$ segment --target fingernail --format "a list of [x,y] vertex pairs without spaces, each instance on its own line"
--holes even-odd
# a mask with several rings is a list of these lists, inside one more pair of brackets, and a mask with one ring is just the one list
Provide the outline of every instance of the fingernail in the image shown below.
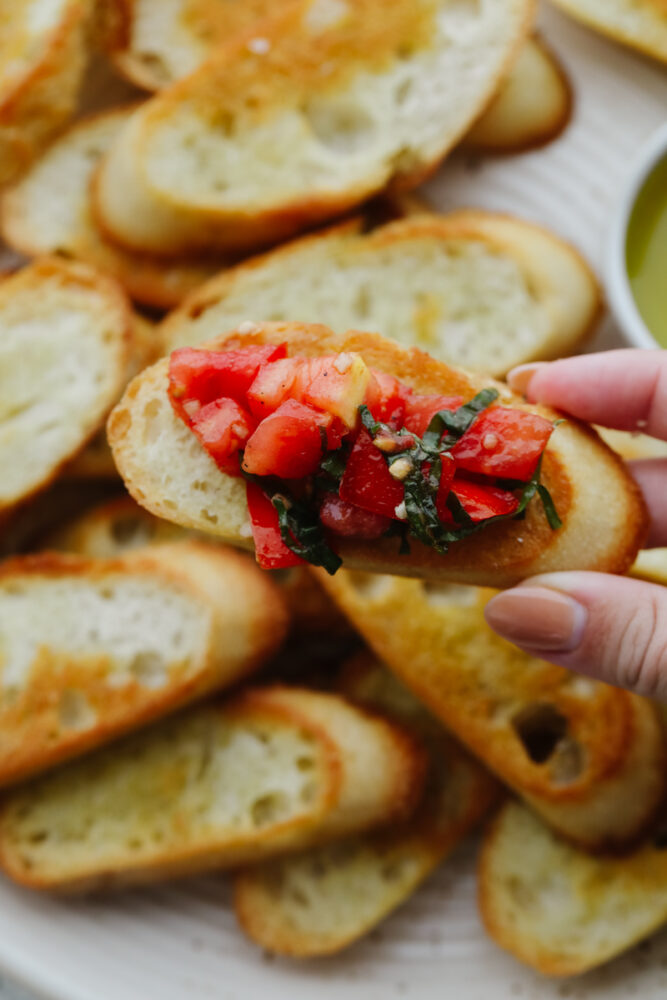
[[520,394],[525,395],[528,387],[533,376],[539,369],[545,366],[546,362],[537,362],[518,366],[508,372],[507,381],[511,389]]
[[518,645],[538,650],[567,652],[576,648],[582,640],[587,618],[587,609],[567,595],[541,587],[521,587],[497,594],[487,605],[485,611],[487,622],[501,636]]

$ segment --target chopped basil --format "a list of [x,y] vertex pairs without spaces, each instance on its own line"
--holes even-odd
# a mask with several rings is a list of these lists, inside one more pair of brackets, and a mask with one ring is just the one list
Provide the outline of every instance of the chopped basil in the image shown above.
[[[534,474],[528,482],[509,480],[498,482],[510,491],[522,490],[517,509],[510,514],[498,515],[474,524],[453,491],[447,496],[447,504],[456,525],[445,528],[437,513],[437,497],[442,469],[441,455],[452,448],[469,428],[479,414],[498,398],[498,390],[490,387],[481,391],[468,403],[453,411],[443,409],[433,416],[421,440],[404,428],[398,431],[379,421],[375,421],[367,406],[360,406],[359,411],[362,424],[374,439],[381,433],[397,437],[403,433],[411,435],[411,443],[385,456],[388,465],[401,454],[412,459],[415,471],[404,480],[407,527],[415,538],[442,554],[447,552],[449,544],[479,531],[491,523],[511,519],[522,519],[529,502],[537,495],[541,501],[550,527],[555,530],[562,525],[549,491],[540,481],[542,458],[538,462]],[[427,461],[430,466],[429,474],[424,474],[423,465]]]
[[[446,410],[441,410],[433,416],[422,439],[422,445],[425,451],[440,453],[450,450],[469,428],[479,414],[498,398],[499,392],[494,388],[486,388],[481,391],[468,403],[461,406],[456,411]],[[446,437],[442,438],[446,431]]]
[[316,512],[305,505],[278,493],[269,498],[277,512],[281,536],[284,543],[291,551],[312,565],[321,566],[332,576],[342,566],[342,560],[331,548],[327,542]]
[[346,468],[349,451],[342,447],[334,451],[328,453],[324,458],[320,464],[320,469],[338,484],[341,480]]

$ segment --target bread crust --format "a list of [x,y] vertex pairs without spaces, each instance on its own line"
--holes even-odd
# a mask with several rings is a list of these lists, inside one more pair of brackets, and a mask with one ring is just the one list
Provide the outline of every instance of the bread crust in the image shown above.
[[[3,735],[0,757],[0,785],[7,786],[48,769],[163,716],[209,692],[231,684],[253,673],[279,646],[286,632],[287,616],[282,599],[269,578],[238,553],[190,541],[132,552],[118,559],[99,560],[52,552],[7,559],[0,567],[0,591],[29,586],[31,581],[85,580],[94,585],[105,581],[122,586],[124,580],[146,579],[189,596],[207,611],[209,623],[205,655],[198,664],[174,661],[167,683],[154,689],[135,676],[119,687],[107,673],[114,655],[68,656],[46,646],[35,653],[26,682],[0,713],[0,725]],[[61,724],[62,701],[72,692],[81,692],[95,720],[79,728]],[[232,598],[224,591],[231,586],[248,601],[233,598],[238,618],[234,628],[246,636],[243,654],[237,649],[228,654],[229,603]]]
[[17,79],[12,86],[4,91],[0,103],[0,184],[8,183],[29,164],[74,110],[80,82],[87,62],[86,35],[93,4],[91,0],[69,0],[62,17],[56,26],[51,29],[39,56]]
[[340,571],[334,578],[315,570],[318,579],[376,653],[423,704],[504,782],[529,802],[561,835],[592,849],[626,849],[651,825],[665,791],[665,740],[651,703],[622,689],[574,677],[571,672],[525,654],[494,634],[484,620],[484,607],[492,592],[424,585],[414,581]]
[[659,928],[667,919],[664,886],[667,882],[667,860],[664,850],[647,840],[625,857],[592,856],[560,842],[522,805],[510,802],[491,820],[484,837],[478,861],[478,907],[485,928],[495,942],[525,964],[546,976],[559,977],[580,975],[626,951]]
[[[424,742],[429,754],[429,774],[425,794],[416,812],[406,821],[389,830],[372,833],[335,844],[331,856],[325,848],[242,870],[234,879],[234,909],[242,929],[255,943],[273,953],[301,958],[336,954],[358,941],[403,903],[452,851],[498,800],[499,792],[494,780],[448,737],[404,691],[398,696],[409,704],[395,708],[395,682],[370,654],[362,654],[346,665],[337,687],[356,703],[365,705],[408,728]],[[346,868],[356,872],[355,885],[366,876],[367,888],[360,905],[355,905],[355,895],[347,902],[346,915],[333,922],[327,917],[332,886],[320,882],[319,868],[333,868],[332,880],[340,879],[333,901],[341,897],[346,887]],[[304,873],[311,890],[306,910],[297,909],[297,921],[290,919],[293,909],[288,887],[292,871]],[[377,872],[395,868],[394,873],[377,883]],[[355,858],[360,853],[365,859],[363,868],[356,867]],[[325,930],[317,922],[324,916]]]
[[[92,187],[98,225],[111,239],[128,248],[168,256],[191,249],[248,250],[279,242],[310,226],[342,214],[384,188],[397,192],[411,190],[433,173],[447,153],[462,137],[475,114],[484,106],[507,71],[530,28],[535,8],[534,0],[525,0],[521,16],[512,10],[516,28],[501,61],[476,98],[468,118],[445,132],[438,143],[432,142],[430,149],[391,164],[379,162],[365,170],[366,177],[354,176],[346,186],[306,189],[298,196],[286,195],[263,207],[222,205],[200,198],[197,204],[173,190],[157,185],[146,167],[154,131],[173,113],[190,102],[206,101],[211,92],[228,92],[235,60],[240,63],[254,29],[242,34],[221,49],[198,70],[152,100],[134,116],[97,173]],[[299,22],[306,5],[298,2],[263,30],[270,43],[270,52],[292,51],[294,39],[302,40],[291,63],[308,71],[314,43],[321,39],[305,35]],[[322,62],[338,57],[336,31],[325,34],[324,50],[316,57]],[[271,81],[264,63],[257,79],[270,89]],[[337,62],[347,73],[355,67],[355,58],[350,55],[347,62]],[[371,56],[364,56],[370,67],[375,56],[375,45]],[[116,194],[122,189],[126,200],[121,204]],[[294,87],[306,85],[295,78]]]
[[[154,882],[209,870],[231,868],[322,842],[356,829],[363,829],[405,817],[417,803],[423,783],[424,757],[409,735],[392,723],[348,705],[343,699],[302,689],[276,686],[245,691],[228,703],[208,708],[229,720],[276,723],[306,732],[318,747],[314,795],[295,816],[253,830],[220,835],[203,830],[195,843],[163,846],[156,845],[151,858],[133,858],[130,852],[106,861],[102,870],[94,861],[73,871],[38,871],[35,865],[26,864],[19,845],[12,843],[11,815],[25,796],[39,795],[39,783],[6,798],[0,814],[0,866],[13,880],[34,889],[72,893]],[[382,756],[386,767],[381,774],[365,774],[345,745],[345,729],[338,730],[337,721],[351,719],[375,754]],[[133,737],[135,741],[151,738],[149,733]]]
[[[606,20],[596,14],[594,7],[583,0],[553,0],[563,11],[580,22],[614,41],[631,47],[655,59],[667,63],[667,21],[662,0],[644,0],[640,7],[652,24],[653,30],[649,31],[647,25],[645,35],[620,27],[615,21],[613,16]],[[633,5],[621,0],[612,14],[631,13]]]
[[[110,324],[111,335],[116,343],[116,355],[113,367],[114,376],[98,407],[99,412],[90,414],[76,444],[54,461],[50,468],[45,469],[43,477],[23,492],[0,503],[0,517],[4,517],[49,487],[79,454],[80,455],[102,428],[110,409],[123,390],[132,369],[132,362],[138,351],[138,341],[130,305],[117,283],[96,270],[86,265],[56,257],[45,256],[16,272],[0,286],[0,297],[11,300],[17,288],[33,283],[35,287],[35,294],[40,294],[40,282],[55,279],[59,285],[96,289],[107,301],[109,311],[114,317],[114,322]],[[45,328],[44,335],[51,332]]]
[[[341,539],[337,546],[347,568],[504,588],[536,573],[572,568],[622,573],[631,565],[648,529],[641,493],[618,457],[589,428],[570,420],[556,429],[545,453],[542,479],[551,492],[564,527],[552,532],[541,509],[532,501],[523,520],[494,524],[478,534],[453,544],[445,557],[414,542],[409,555],[399,556],[396,538],[369,542]],[[218,535],[232,544],[247,548],[252,544],[241,529],[248,522],[242,482],[222,475],[212,461],[204,464],[219,487],[215,514],[202,517],[165,494],[164,471],[154,453],[150,468],[142,437],[146,430],[142,414],[165,401],[169,359],[163,359],[132,382],[108,421],[108,435],[117,468],[136,501],[158,516]],[[497,386],[501,403],[554,418],[554,412],[526,404],[500,383],[450,368],[415,349],[407,350],[376,335],[352,332],[337,338],[325,327],[298,323],[257,324],[253,333],[235,333],[200,346],[210,349],[237,348],[254,344],[287,342],[292,355],[314,356],[345,351],[358,352],[370,367],[396,375],[418,392],[461,396],[468,400],[484,386]],[[162,414],[166,445],[174,442],[185,426],[173,412]],[[600,511],[599,489],[605,494],[605,508]],[[180,445],[171,460],[176,462],[184,447]]]
[[[564,67],[553,50],[539,34],[535,32],[524,44],[525,49],[531,49],[549,69],[554,78],[554,85],[558,90],[558,100],[553,107],[543,107],[528,124],[522,123],[513,126],[513,113],[512,97],[505,92],[506,84],[510,81],[521,86],[530,85],[534,82],[528,78],[522,80],[521,54],[485,110],[462,141],[462,148],[478,153],[490,155],[512,155],[538,149],[557,139],[568,126],[572,118],[575,100],[573,87]],[[507,101],[506,119],[496,119],[496,106],[500,101]]]
[[[384,248],[413,240],[458,241],[481,243],[516,263],[533,299],[537,301],[548,326],[547,333],[536,334],[533,346],[506,356],[502,365],[493,367],[490,374],[501,375],[516,364],[565,356],[579,349],[596,328],[602,312],[602,296],[598,281],[587,262],[575,248],[543,228],[506,215],[478,210],[464,209],[441,215],[429,211],[425,205],[396,205],[402,216],[367,232],[363,217],[356,217],[239,264],[220,273],[199,287],[160,326],[166,351],[191,344],[198,328],[194,324],[198,316],[219,304],[224,314],[225,300],[252,273],[272,266],[277,268],[275,282],[280,281],[280,262],[326,244],[327,239],[350,236],[349,244],[332,244],[332,268],[337,268],[338,255],[352,262],[360,251],[363,260],[374,252],[381,256]],[[437,350],[447,353],[446,328]],[[328,321],[327,315],[318,317],[320,321]],[[488,362],[483,370],[489,371],[492,363]],[[256,313],[261,315],[261,300]],[[372,328],[372,315],[368,321]]]

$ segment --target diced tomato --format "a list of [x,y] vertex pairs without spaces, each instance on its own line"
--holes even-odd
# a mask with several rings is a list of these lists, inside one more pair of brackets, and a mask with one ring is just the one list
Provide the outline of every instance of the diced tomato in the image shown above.
[[262,420],[246,444],[243,461],[243,469],[249,473],[262,476],[275,476],[285,479],[300,479],[315,472],[326,450],[337,449],[341,443],[340,421],[328,414],[290,398],[280,405],[276,411]]
[[420,437],[424,435],[433,416],[441,410],[457,410],[463,403],[463,398],[431,395],[413,395],[407,399],[404,420],[405,427],[412,431]]
[[387,531],[391,524],[390,519],[363,509],[343,499],[334,493],[327,493],[324,498],[320,511],[320,520],[325,528],[339,535],[367,539],[376,539],[380,537]]
[[288,399],[294,399],[340,418],[348,429],[356,426],[359,407],[364,401],[371,376],[370,371],[358,354],[343,354],[311,359],[299,358],[290,358],[262,366],[248,392],[247,399],[251,412],[261,419],[276,410],[281,403]]
[[169,397],[176,411],[189,423],[193,415],[200,407],[220,398],[231,398],[245,407],[247,393],[261,366],[286,356],[286,344],[275,346],[270,345],[251,347],[239,350],[214,351],[185,348],[173,351],[169,364]]
[[[455,478],[451,488],[465,511],[472,520],[477,523],[492,517],[511,514],[515,512],[519,505],[519,500],[511,493],[507,491],[462,479]],[[438,493],[437,508],[440,519],[445,523],[452,523],[454,519],[446,504],[447,494]]]
[[403,426],[408,398],[412,395],[412,390],[393,376],[380,372],[372,370],[365,401],[374,419],[388,424],[398,429]]
[[202,407],[191,419],[191,428],[205,449],[222,471],[230,475],[240,475],[239,453],[253,433],[255,424],[251,417],[238,403],[231,399],[219,399]]
[[404,485],[390,474],[384,454],[375,446],[371,437],[366,430],[361,430],[354,444],[340,486],[340,494],[341,498],[361,508],[392,519],[396,519],[395,509],[404,500]]
[[250,517],[257,561],[263,569],[273,569],[288,568],[303,564],[304,560],[291,551],[283,542],[280,532],[278,515],[269,498],[256,483],[248,482],[246,487],[248,508]]
[[252,413],[260,420],[272,413],[286,400],[290,398],[296,398],[292,393],[297,373],[303,365],[303,359],[295,358],[285,358],[262,366],[258,372],[247,393],[247,402]]
[[451,451],[459,467],[467,471],[502,478],[528,481],[535,471],[537,464],[553,430],[553,423],[538,415],[508,408],[495,407],[481,413]]

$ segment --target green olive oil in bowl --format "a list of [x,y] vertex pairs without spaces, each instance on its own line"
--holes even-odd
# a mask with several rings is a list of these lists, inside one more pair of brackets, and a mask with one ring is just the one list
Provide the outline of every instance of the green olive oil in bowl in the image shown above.
[[634,299],[644,322],[657,342],[667,348],[667,156],[665,156],[650,173],[637,198],[628,225],[626,243],[626,262],[628,275]]

